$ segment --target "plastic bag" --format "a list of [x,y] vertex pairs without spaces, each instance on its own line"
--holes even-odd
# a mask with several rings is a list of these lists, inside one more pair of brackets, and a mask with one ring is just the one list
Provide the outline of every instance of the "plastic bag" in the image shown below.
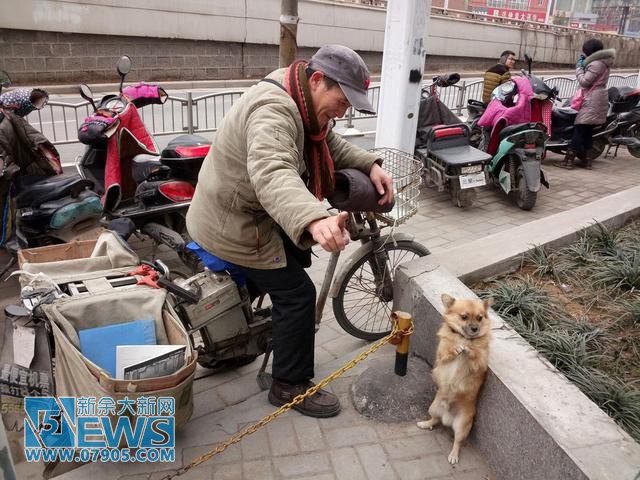
[[582,88],[579,88],[573,98],[571,99],[570,106],[573,110],[579,111],[583,103],[585,98],[584,91]]

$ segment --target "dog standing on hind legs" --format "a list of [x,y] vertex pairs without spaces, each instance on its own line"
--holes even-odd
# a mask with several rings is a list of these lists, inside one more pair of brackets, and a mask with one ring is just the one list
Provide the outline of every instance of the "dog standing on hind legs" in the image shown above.
[[477,396],[487,374],[491,329],[488,312],[492,299],[480,300],[456,299],[444,293],[441,298],[446,309],[444,315],[442,325],[437,334],[439,338],[435,364],[432,374],[437,390],[436,396],[428,410],[431,419],[417,423],[418,428],[431,429],[440,423],[452,427],[454,434],[453,447],[448,457],[449,464],[457,464],[459,457],[460,445],[467,437],[471,429],[476,411]]

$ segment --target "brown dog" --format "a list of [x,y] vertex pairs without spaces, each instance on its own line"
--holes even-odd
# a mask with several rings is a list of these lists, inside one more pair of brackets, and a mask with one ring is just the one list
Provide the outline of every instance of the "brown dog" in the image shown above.
[[418,428],[431,429],[439,423],[452,427],[454,434],[454,444],[447,460],[452,464],[457,464],[461,442],[466,439],[471,429],[476,410],[476,402],[479,390],[484,381],[488,366],[489,346],[491,335],[488,311],[492,300],[462,300],[443,294],[441,298],[446,308],[442,325],[438,332],[439,341],[435,365],[432,374],[438,391],[428,411],[432,418],[417,423]]

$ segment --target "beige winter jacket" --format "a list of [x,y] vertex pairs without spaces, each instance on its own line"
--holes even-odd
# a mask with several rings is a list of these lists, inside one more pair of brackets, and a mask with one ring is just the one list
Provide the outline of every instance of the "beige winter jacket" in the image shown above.
[[[262,81],[251,88],[237,101],[226,115],[216,137],[213,147],[204,161],[193,200],[187,214],[187,228],[191,237],[205,249],[224,260],[246,267],[262,269],[276,269],[286,266],[286,258],[278,226],[301,248],[308,248],[315,242],[305,228],[310,222],[330,216],[325,206],[310,193],[301,177],[307,171],[303,157],[304,133],[302,119],[295,103],[287,93],[276,85]],[[326,137],[336,168],[357,168],[367,173],[378,157],[344,141],[339,135],[332,132]],[[283,83],[285,68],[271,73],[268,77]]]

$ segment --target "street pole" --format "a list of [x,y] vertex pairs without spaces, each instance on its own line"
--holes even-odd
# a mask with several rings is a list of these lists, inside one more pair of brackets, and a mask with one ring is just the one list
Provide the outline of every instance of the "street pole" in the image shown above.
[[279,67],[285,67],[291,64],[295,59],[297,52],[297,25],[299,20],[298,13],[298,0],[281,0],[280,30],[279,63]]
[[427,36],[427,24],[431,8],[431,0],[389,0],[387,7],[379,105],[375,146],[394,148],[413,154],[418,120],[420,94],[424,69],[426,49],[424,41]]
[[549,22],[552,12],[552,5],[554,4],[554,0],[548,0],[547,7],[546,15],[545,20],[545,24],[549,24]]

